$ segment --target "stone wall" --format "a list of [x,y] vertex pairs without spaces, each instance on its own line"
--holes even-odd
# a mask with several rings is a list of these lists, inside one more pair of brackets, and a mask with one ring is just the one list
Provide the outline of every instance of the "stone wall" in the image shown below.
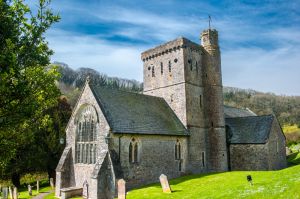
[[269,138],[268,143],[267,142],[269,155],[268,157],[269,161],[269,170],[276,170],[285,168],[287,165],[286,155],[285,148],[286,146],[285,137],[279,124],[275,116],[274,118]]
[[203,75],[202,82],[203,80],[204,94],[203,92],[204,99],[205,115],[207,123],[206,125],[208,129],[208,158],[210,163],[209,167],[211,171],[226,171],[228,168],[227,152],[226,137],[224,116],[223,101],[222,83],[221,64],[221,57],[218,42],[218,31],[209,29],[204,31],[203,31],[201,35],[202,45],[204,49],[203,62]]
[[276,170],[285,168],[287,165],[285,150],[285,138],[283,134],[280,126],[276,118],[274,117],[268,140],[265,144],[230,144],[230,162],[231,170]]
[[105,118],[88,84],[86,84],[78,101],[74,109],[66,130],[66,147],[71,147],[71,156],[70,161],[66,162],[67,165],[65,167],[67,168],[66,173],[69,173],[69,177],[65,179],[65,176],[60,174],[57,175],[58,182],[60,182],[60,188],[74,186],[78,187],[82,187],[85,181],[90,185],[96,184],[92,180],[91,176],[95,168],[95,164],[91,164],[75,163],[75,156],[76,152],[75,150],[76,128],[76,120],[78,115],[83,107],[88,106],[88,105],[94,107],[97,113],[97,117],[96,132],[98,132],[97,137],[97,154],[104,150],[108,150],[108,146],[105,141],[105,137],[109,134],[109,127],[108,123]]
[[233,144],[231,145],[230,146],[230,164],[231,170],[267,170],[269,169],[268,156],[268,147],[264,144]]
[[[143,135],[115,134],[113,134],[113,137],[110,141],[109,148],[117,153],[120,158],[120,162],[124,178],[126,182],[126,185],[129,189],[135,187],[159,181],[159,177],[162,173],[168,176],[168,178],[175,178],[179,176],[186,171],[187,157],[187,141],[186,137],[178,136]],[[138,143],[138,163],[129,163],[129,145],[133,137]],[[175,160],[175,145],[178,139],[181,144],[181,171],[179,171],[179,164],[180,160]]]

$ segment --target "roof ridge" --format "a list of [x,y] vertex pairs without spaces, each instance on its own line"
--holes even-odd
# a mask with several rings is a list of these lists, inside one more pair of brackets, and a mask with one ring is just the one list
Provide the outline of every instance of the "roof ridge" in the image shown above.
[[89,86],[92,87],[100,87],[102,89],[109,90],[115,92],[119,92],[128,93],[133,95],[137,95],[146,97],[155,98],[163,100],[165,100],[161,97],[149,95],[143,93],[139,93],[131,91],[125,90],[114,88],[109,88],[104,86],[91,83],[89,83]]
[[246,116],[233,117],[225,118],[228,119],[242,118],[260,117],[268,117],[269,116],[274,117],[274,115],[272,114],[267,114],[265,115],[260,115]]

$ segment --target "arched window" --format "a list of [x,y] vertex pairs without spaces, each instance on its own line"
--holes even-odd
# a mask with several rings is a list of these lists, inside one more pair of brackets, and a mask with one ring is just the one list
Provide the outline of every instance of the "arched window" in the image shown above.
[[181,146],[179,140],[177,140],[175,147],[175,158],[176,160],[180,160],[181,158]]
[[97,121],[97,114],[95,109],[91,106],[84,106],[79,112],[76,119],[76,147],[75,145],[76,153],[75,158],[77,163],[91,164],[95,164],[96,162],[97,135],[96,127]]
[[138,142],[134,139],[136,138],[132,138],[132,139],[129,145],[129,162],[132,163],[137,163],[138,161]]
[[169,72],[171,72],[171,60],[170,62],[169,60],[168,65]]
[[163,63],[161,61],[161,76],[163,73]]

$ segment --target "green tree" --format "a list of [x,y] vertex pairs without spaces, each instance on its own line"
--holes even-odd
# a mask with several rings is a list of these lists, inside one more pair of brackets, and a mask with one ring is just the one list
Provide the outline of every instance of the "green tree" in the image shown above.
[[55,84],[59,77],[56,67],[49,67],[50,57],[54,52],[48,48],[48,44],[45,39],[44,34],[52,24],[59,21],[59,16],[54,14],[49,8],[50,0],[39,0],[39,3],[36,16],[33,14],[27,5],[21,0],[15,0],[11,1],[5,0],[0,0],[0,178],[10,177],[15,185],[19,187],[19,180],[20,174],[34,164],[29,155],[27,163],[22,162],[25,156],[24,152],[28,152],[34,151],[35,146],[33,144],[37,133],[51,122],[51,117],[45,112],[56,104],[60,92]]

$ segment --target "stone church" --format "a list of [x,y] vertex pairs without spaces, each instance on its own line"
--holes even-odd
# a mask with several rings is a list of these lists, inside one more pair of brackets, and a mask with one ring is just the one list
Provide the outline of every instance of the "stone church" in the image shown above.
[[201,45],[182,37],[143,52],[141,56],[143,63],[144,89],[142,94],[104,88],[98,86],[87,80],[66,129],[66,146],[56,170],[56,197],[69,198],[68,192],[79,190],[86,197],[94,199],[99,198],[113,198],[116,192],[116,185],[117,179],[124,178],[127,190],[158,181],[162,173],[173,179],[182,175],[233,170],[261,170],[280,169],[286,167],[285,154],[285,138],[275,116],[257,116],[249,110],[223,106],[223,100],[220,50],[218,43],[218,32],[212,28],[201,32]]

